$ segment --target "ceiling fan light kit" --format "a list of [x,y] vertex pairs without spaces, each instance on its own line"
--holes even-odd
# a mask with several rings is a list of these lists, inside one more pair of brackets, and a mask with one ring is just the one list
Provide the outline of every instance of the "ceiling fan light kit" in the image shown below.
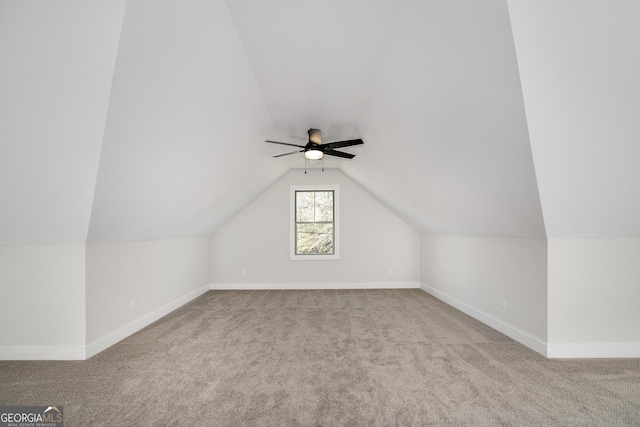
[[308,142],[305,146],[275,141],[265,141],[269,143],[298,147],[299,150],[272,156],[275,158],[303,152],[306,159],[313,160],[320,160],[326,155],[350,159],[352,159],[356,155],[340,151],[335,150],[335,148],[340,148],[363,144],[363,139],[357,139],[332,142],[324,144],[321,141],[321,131],[317,129],[308,129]]
[[321,150],[315,149],[309,149],[311,150],[306,150],[304,153],[305,158],[309,159],[310,160],[318,160],[323,158],[324,154]]

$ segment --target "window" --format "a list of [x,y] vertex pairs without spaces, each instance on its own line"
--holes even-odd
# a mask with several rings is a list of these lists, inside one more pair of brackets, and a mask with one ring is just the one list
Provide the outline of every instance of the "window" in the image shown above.
[[312,186],[291,186],[291,193],[291,259],[298,260],[318,260],[339,259],[338,227],[338,206],[339,186],[324,186],[320,187]]
[[322,191],[309,191],[301,190],[295,192],[296,212],[296,234],[295,247],[296,255],[334,255],[334,193],[332,190]]

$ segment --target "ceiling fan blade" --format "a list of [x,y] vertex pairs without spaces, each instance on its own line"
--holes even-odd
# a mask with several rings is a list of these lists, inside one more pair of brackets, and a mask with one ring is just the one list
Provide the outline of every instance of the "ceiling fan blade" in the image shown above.
[[325,148],[332,149],[345,147],[357,145],[360,145],[364,143],[362,139],[355,139],[351,140],[339,141],[323,144]]
[[297,147],[301,148],[305,148],[305,146],[301,145],[288,143],[273,141],[268,140],[264,142],[270,143],[284,145]]
[[330,149],[324,149],[323,151],[325,155],[329,155],[339,157],[350,159],[354,158],[356,156],[353,154],[347,153]]
[[294,151],[278,155],[271,156],[274,158],[286,156],[288,155],[300,153],[304,151],[305,150],[296,150],[298,151]]

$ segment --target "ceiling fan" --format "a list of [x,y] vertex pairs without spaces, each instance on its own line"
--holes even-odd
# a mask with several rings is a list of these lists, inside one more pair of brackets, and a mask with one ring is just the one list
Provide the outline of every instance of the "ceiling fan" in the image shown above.
[[267,141],[265,142],[270,143],[297,147],[301,149],[295,151],[273,156],[275,158],[303,152],[306,159],[313,160],[317,160],[322,159],[324,155],[327,155],[351,159],[356,155],[344,152],[335,150],[336,148],[340,148],[363,144],[364,143],[362,139],[358,139],[339,141],[322,144],[321,139],[321,131],[317,129],[308,129],[308,142],[305,146],[275,141]]

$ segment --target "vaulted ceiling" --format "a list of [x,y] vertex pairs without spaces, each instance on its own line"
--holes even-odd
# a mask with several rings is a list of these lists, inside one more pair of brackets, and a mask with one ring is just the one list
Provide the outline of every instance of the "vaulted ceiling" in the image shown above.
[[[640,84],[640,8],[637,2],[550,1],[290,0],[123,0],[97,3],[72,0],[33,3],[11,0],[0,2],[0,179],[1,203],[0,244],[76,244],[143,240],[204,235],[214,232],[289,169],[305,167],[302,155],[272,158],[288,148],[264,143],[268,139],[304,144],[307,128],[322,128],[324,141],[363,137],[365,145],[344,149],[357,155],[353,160],[325,159],[324,167],[340,169],[422,234],[536,238],[555,237],[640,237],[639,143]],[[319,174],[320,162],[307,165]]]

